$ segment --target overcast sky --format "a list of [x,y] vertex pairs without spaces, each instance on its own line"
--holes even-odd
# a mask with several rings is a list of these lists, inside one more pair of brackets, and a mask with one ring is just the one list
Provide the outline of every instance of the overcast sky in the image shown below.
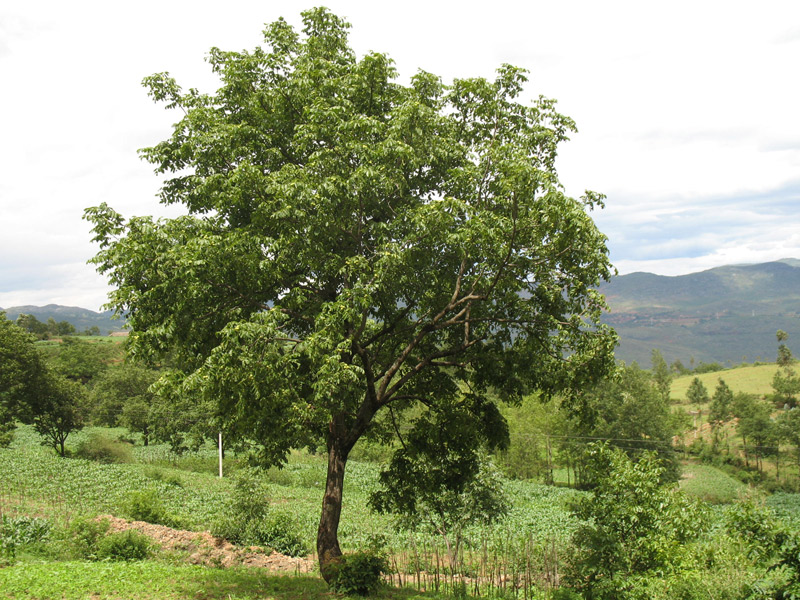
[[[359,55],[375,50],[392,56],[404,81],[420,67],[450,81],[455,77],[492,76],[498,65],[508,62],[530,70],[529,98],[542,94],[559,100],[559,110],[577,121],[579,132],[562,148],[557,167],[568,193],[578,197],[586,188],[607,194],[606,210],[593,213],[601,230],[608,235],[612,259],[621,274],[642,270],[672,276],[727,264],[800,257],[800,4],[797,0],[749,2],[540,1],[438,2],[432,0],[385,3],[350,0],[329,0],[323,3],[352,24],[351,44]],[[274,0],[120,2],[1,0],[0,17],[0,306],[56,303],[98,310],[105,300],[107,284],[86,262],[95,252],[82,210],[105,201],[124,215],[169,214],[154,198],[160,182],[135,151],[165,139],[178,115],[150,102],[140,83],[145,75],[168,70],[182,86],[212,91],[218,87],[204,59],[211,46],[237,51],[260,45],[263,25],[282,16],[298,27],[300,12],[314,3]]]

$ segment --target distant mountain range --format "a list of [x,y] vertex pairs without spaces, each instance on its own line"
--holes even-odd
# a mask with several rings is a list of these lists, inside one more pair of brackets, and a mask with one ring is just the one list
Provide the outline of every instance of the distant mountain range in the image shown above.
[[789,334],[788,346],[800,355],[800,260],[785,259],[762,264],[724,266],[697,273],[671,277],[640,273],[618,276],[600,287],[612,310],[603,319],[617,330],[621,341],[616,357],[627,362],[635,360],[644,366],[649,366],[651,349],[658,348],[669,362],[678,359],[688,367],[692,361],[732,363],[775,360],[777,350],[776,331],[780,328]]
[[[788,347],[800,356],[800,260],[785,259],[762,264],[725,266],[681,276],[661,276],[648,273],[635,273],[615,277],[600,287],[612,310],[602,320],[614,327],[621,338],[616,357],[629,363],[635,360],[643,366],[649,366],[652,348],[658,348],[669,363],[677,359],[687,366],[701,362],[718,362],[725,365],[757,361],[774,361],[777,353],[776,331],[780,328],[789,334]],[[57,321],[67,320],[80,331],[97,325],[103,334],[124,329],[124,320],[111,320],[112,311],[100,313],[85,309],[51,304],[43,307],[21,306],[6,309],[7,318],[15,320],[20,313],[31,314],[44,323],[50,316]]]
[[111,332],[124,330],[125,319],[116,320],[112,319],[113,311],[97,312],[82,308],[50,304],[42,307],[36,306],[18,306],[0,310],[6,312],[6,317],[11,320],[16,320],[19,314],[30,314],[40,321],[45,322],[51,317],[57,322],[66,321],[72,324],[79,333],[94,326],[98,326],[103,336]]

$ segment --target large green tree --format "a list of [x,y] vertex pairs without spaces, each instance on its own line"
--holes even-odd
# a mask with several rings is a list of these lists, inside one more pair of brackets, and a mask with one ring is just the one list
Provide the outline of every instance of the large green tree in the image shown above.
[[[547,394],[580,390],[611,368],[615,335],[598,321],[605,302],[593,288],[611,273],[606,244],[587,212],[602,199],[590,191],[580,201],[565,194],[554,170],[557,149],[575,127],[547,98],[521,103],[525,72],[504,64],[494,80],[460,79],[446,87],[437,76],[420,71],[405,86],[397,82],[392,60],[376,52],[357,58],[346,41],[349,25],[323,8],[304,12],[302,35],[281,19],[264,29],[266,48],[232,53],[213,48],[207,58],[222,84],[215,94],[185,91],[166,72],[145,78],[151,97],[183,112],[170,138],[142,152],[143,157],[169,176],[161,190],[162,203],[183,205],[189,214],[174,219],[124,218],[106,205],[86,210],[101,248],[94,261],[115,287],[109,305],[129,318],[131,355],[174,366],[159,385],[160,392],[214,403],[216,419],[232,438],[255,443],[262,464],[282,464],[290,447],[321,441],[327,447],[328,469],[317,542],[323,577],[341,554],[337,535],[345,469],[350,450],[362,436],[390,429],[410,407],[434,429],[462,422],[474,446],[451,463],[458,472],[482,446],[502,445],[507,435],[495,401],[518,401],[525,390],[536,387]],[[455,492],[465,482],[451,476]]]

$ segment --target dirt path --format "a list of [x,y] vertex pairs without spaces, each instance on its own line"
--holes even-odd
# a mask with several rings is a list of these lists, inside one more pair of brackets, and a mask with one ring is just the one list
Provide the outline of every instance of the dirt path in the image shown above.
[[174,529],[164,526],[138,521],[129,522],[124,519],[108,515],[104,515],[97,518],[109,520],[111,532],[134,529],[148,536],[163,548],[169,550],[187,552],[189,563],[211,566],[231,567],[240,565],[265,568],[272,571],[288,573],[305,573],[315,571],[316,561],[309,557],[296,558],[287,556],[274,551],[270,554],[264,554],[259,547],[240,548],[220,538],[213,537],[209,532],[196,532]]

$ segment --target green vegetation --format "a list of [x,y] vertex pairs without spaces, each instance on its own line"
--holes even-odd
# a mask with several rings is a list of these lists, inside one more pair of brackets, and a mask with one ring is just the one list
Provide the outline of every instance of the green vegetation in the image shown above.
[[708,525],[708,519],[701,505],[664,483],[664,468],[653,453],[646,453],[635,463],[621,451],[604,444],[590,446],[588,452],[595,483],[592,493],[578,502],[575,511],[583,523],[576,533],[576,560],[571,566],[568,578],[573,587],[593,599],[621,600],[640,596],[631,586],[632,578],[661,579],[661,574],[670,572],[678,574],[695,566],[687,555],[691,551],[689,541],[701,537]]
[[[589,191],[580,201],[564,195],[553,166],[558,148],[575,126],[546,99],[520,104],[525,72],[504,64],[493,81],[466,78],[449,85],[423,71],[401,86],[389,58],[373,52],[359,60],[347,44],[347,23],[322,8],[305,11],[302,35],[281,19],[264,29],[267,50],[210,53],[209,60],[222,85],[213,95],[183,90],[164,72],[144,79],[152,98],[184,112],[170,139],[141,152],[166,178],[161,193],[164,203],[184,205],[189,214],[176,219],[124,218],[105,204],[85,211],[100,249],[94,261],[116,286],[110,305],[129,316],[132,334],[127,345],[90,343],[71,337],[35,345],[33,335],[71,332],[69,322],[43,324],[29,314],[0,325],[0,597],[235,597],[343,594],[414,597],[409,587],[448,597],[733,600],[791,598],[800,586],[800,502],[786,491],[800,488],[800,410],[793,410],[800,389],[785,331],[777,331],[779,371],[770,378],[771,390],[757,397],[717,363],[695,363],[683,404],[673,407],[674,376],[660,350],[650,352],[652,371],[613,362],[614,332],[600,321],[605,304],[594,288],[612,273],[605,241],[588,214],[603,198]],[[276,559],[299,572],[315,564],[330,588],[298,576],[282,586],[247,565]],[[216,477],[217,438],[226,478]]]
[[[24,563],[24,568],[19,567],[0,569],[0,598],[20,600],[34,598],[45,600],[84,600],[88,597],[99,598],[136,598],[142,600],[184,600],[188,598],[197,598],[226,600],[230,598],[259,600],[266,598],[293,600],[298,599],[321,600],[329,597],[327,586],[317,577],[283,577],[271,575],[256,569],[239,568],[231,569],[209,569],[202,566],[153,561],[135,562],[100,562],[66,561],[57,563],[32,561]],[[395,598],[413,598],[414,595],[399,595]]]
[[751,365],[745,365],[720,372],[705,373],[697,375],[692,374],[676,377],[671,386],[670,396],[674,401],[683,402],[687,397],[687,392],[692,381],[696,378],[709,390],[714,390],[718,383],[719,377],[723,378],[732,391],[762,396],[772,394],[773,390],[772,383],[774,376],[778,369],[777,364],[755,364]]
[[[153,514],[137,514],[161,522],[164,514],[191,530],[209,529],[233,511],[265,515],[276,509],[284,514],[290,505],[293,522],[279,526],[280,532],[294,532],[307,546],[314,539],[318,506],[324,487],[325,457],[293,452],[285,470],[250,471],[233,455],[226,460],[237,476],[221,480],[210,473],[193,471],[215,456],[212,446],[195,453],[173,454],[166,445],[135,446],[132,463],[110,464],[76,458],[62,459],[41,445],[32,427],[21,426],[10,448],[0,451],[0,507],[5,515],[37,515],[40,542],[17,544],[13,565],[0,570],[0,597],[17,598],[26,584],[45,597],[81,597],[89,589],[105,598],[129,595],[148,598],[155,588],[165,597],[184,597],[197,581],[209,586],[208,598],[224,592],[240,598],[279,586],[298,591],[301,583],[280,582],[259,570],[221,569],[183,565],[179,556],[161,551],[138,563],[74,563],[73,557],[97,559],[109,545],[116,556],[135,551],[138,542],[115,538],[104,542],[108,532],[101,522],[87,520],[96,514],[126,514],[132,498]],[[568,571],[575,534],[586,521],[570,512],[576,501],[588,497],[584,492],[518,480],[499,479],[508,509],[488,528],[478,523],[466,524],[455,570],[447,556],[447,546],[437,532],[396,527],[392,517],[372,513],[367,505],[371,493],[379,487],[380,466],[351,460],[348,466],[352,488],[342,515],[342,543],[349,552],[368,553],[352,563],[358,574],[368,570],[373,552],[384,553],[393,573],[389,576],[393,584],[436,587],[447,597],[464,593],[503,597],[508,581],[518,581],[532,598],[543,597],[557,573]],[[694,590],[686,598],[712,598],[713,590],[728,589],[730,598],[747,598],[744,589],[767,576],[766,567],[781,558],[777,545],[756,559],[748,554],[750,542],[720,538],[726,512],[709,514],[713,527],[705,534],[697,522],[683,529],[690,537],[683,541],[680,566],[661,575],[632,574],[627,580],[637,590],[647,589],[653,598],[668,598],[667,591],[682,581]],[[689,465],[680,488],[688,495],[734,506],[746,488],[708,465]],[[800,525],[800,495],[777,494],[769,498],[767,513],[778,528]],[[622,495],[635,488],[647,496],[626,505],[623,501],[582,504],[624,511],[626,506],[655,506],[646,485],[626,486],[620,471],[607,481]],[[111,439],[124,434],[124,430],[92,429],[75,435],[75,446],[99,434]],[[321,597],[327,588],[312,578],[300,577],[313,597]],[[379,597],[412,598],[412,592],[384,588]],[[626,467],[631,473],[656,473],[652,462]],[[98,574],[118,575],[124,579],[94,587]],[[73,574],[59,587],[55,577],[74,567]],[[658,477],[647,479],[657,490],[662,485]],[[464,583],[461,573],[479,574]],[[28,573],[38,573],[37,583],[32,585]],[[608,524],[612,527],[616,519],[610,511]],[[177,582],[161,581],[161,577],[174,577]]]
[[748,489],[747,485],[711,465],[687,463],[683,467],[683,474],[680,483],[680,487],[686,494],[714,505],[731,503],[746,495]]

